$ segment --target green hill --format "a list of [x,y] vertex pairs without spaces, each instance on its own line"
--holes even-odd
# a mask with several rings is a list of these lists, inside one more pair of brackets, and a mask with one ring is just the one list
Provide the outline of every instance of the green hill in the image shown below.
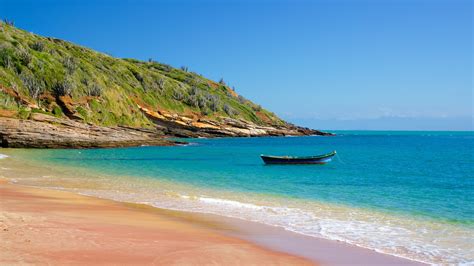
[[2,22],[0,28],[0,110],[18,118],[28,118],[33,112],[46,113],[61,118],[68,118],[102,126],[124,126],[150,128],[156,125],[143,110],[160,111],[181,115],[195,119],[206,119],[210,121],[218,121],[227,117],[242,121],[247,121],[259,126],[286,126],[285,122],[272,113],[238,95],[222,81],[217,83],[185,68],[177,69],[165,64],[152,61],[147,62],[131,59],[119,59],[60,39],[43,37],[17,28]]

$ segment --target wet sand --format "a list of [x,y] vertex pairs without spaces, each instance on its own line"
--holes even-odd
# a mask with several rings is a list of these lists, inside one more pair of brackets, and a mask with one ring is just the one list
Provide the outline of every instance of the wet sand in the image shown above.
[[153,208],[82,196],[67,192],[25,187],[9,184],[3,179],[0,185],[0,251],[0,265],[19,264],[83,264],[132,264],[187,265],[191,264],[236,265],[311,265],[316,263],[306,259],[261,247],[249,242],[217,232],[219,225],[202,219],[197,219],[183,213],[174,215],[167,211],[163,213]]
[[406,266],[411,265],[428,265],[423,263],[403,258],[381,253],[368,249],[348,244],[343,242],[307,236],[285,230],[281,228],[266,225],[257,223],[218,216],[214,218],[223,225],[227,225],[227,228],[234,228],[234,231],[228,230],[231,236],[236,236],[241,239],[244,239],[273,250],[280,251],[299,256],[315,261],[322,265],[402,265]]

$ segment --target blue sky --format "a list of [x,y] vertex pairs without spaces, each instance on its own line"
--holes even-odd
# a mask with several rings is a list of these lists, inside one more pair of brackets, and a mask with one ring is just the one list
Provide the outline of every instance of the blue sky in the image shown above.
[[473,130],[473,114],[473,8],[472,1],[446,0],[418,1],[399,0],[271,1],[73,1],[14,1],[0,0],[0,17],[14,20],[18,27],[43,35],[65,39],[119,57],[135,58],[145,60],[149,58],[178,67],[184,65],[191,70],[217,80],[222,77],[241,94],[278,114],[289,121],[316,128],[339,129]]

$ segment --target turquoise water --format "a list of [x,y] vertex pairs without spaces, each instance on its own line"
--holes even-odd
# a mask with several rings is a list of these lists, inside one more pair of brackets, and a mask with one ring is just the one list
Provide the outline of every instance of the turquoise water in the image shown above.
[[[84,191],[90,194],[113,198],[147,203],[160,207],[216,213],[271,224],[304,234],[340,240],[388,253],[431,263],[473,263],[474,259],[469,250],[473,248],[474,228],[474,134],[470,132],[376,132],[343,131],[334,137],[240,138],[204,139],[190,139],[191,145],[176,147],[146,147],[111,149],[71,150],[29,150],[24,152],[29,155],[41,154],[41,161],[94,171],[109,176],[103,182],[111,181],[112,176],[128,177],[112,190]],[[337,149],[338,155],[328,165],[265,166],[259,158],[259,154],[286,155],[312,155],[326,153]]]

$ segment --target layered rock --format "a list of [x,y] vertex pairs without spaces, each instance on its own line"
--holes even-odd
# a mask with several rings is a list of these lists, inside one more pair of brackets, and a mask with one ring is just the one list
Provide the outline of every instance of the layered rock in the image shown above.
[[[191,118],[165,112],[152,111],[141,108],[156,124],[156,129],[142,129],[126,127],[105,127],[79,122],[71,119],[61,118],[39,113],[32,113],[27,120],[10,117],[0,117],[0,146],[16,148],[94,148],[117,147],[148,145],[159,146],[174,145],[183,143],[167,140],[166,137],[243,137],[276,136],[332,135],[332,134],[300,127],[289,124],[282,126],[262,126],[246,121],[223,117],[216,121],[203,118]],[[5,111],[0,114],[4,116],[9,113]]]
[[151,130],[122,127],[102,127],[78,122],[68,119],[62,119],[47,115],[38,113],[32,113],[28,119],[18,119],[14,118],[0,117],[0,147],[25,148],[91,148],[118,147],[148,145],[165,146],[174,145],[178,143],[170,141],[163,138],[163,132],[156,130]]
[[271,136],[295,136],[314,135],[329,136],[334,134],[311,129],[295,126],[291,124],[264,126],[255,124],[251,122],[240,119],[235,119],[227,117],[219,117],[213,120],[203,117],[189,117],[171,113],[164,111],[154,111],[138,105],[139,108],[162,130],[168,135],[183,137],[248,137]]

